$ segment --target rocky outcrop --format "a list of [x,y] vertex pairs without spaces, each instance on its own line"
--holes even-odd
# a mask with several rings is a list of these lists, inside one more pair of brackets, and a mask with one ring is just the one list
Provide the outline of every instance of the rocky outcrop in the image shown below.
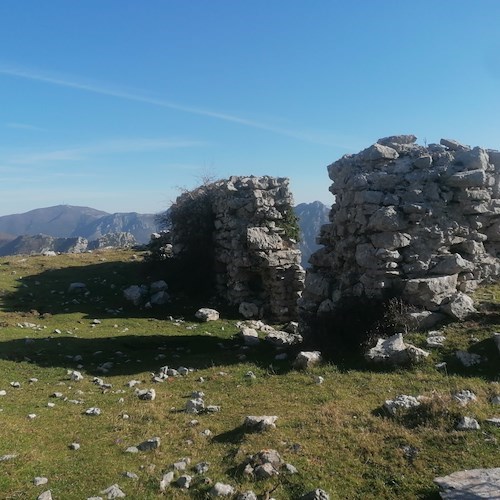
[[308,261],[311,255],[321,247],[316,241],[318,235],[319,235],[321,227],[329,221],[329,216],[330,208],[319,201],[315,201],[310,203],[302,203],[296,206],[294,210],[299,222],[300,232],[299,248],[301,252],[301,264],[305,269],[309,266]]
[[137,244],[136,240],[132,234],[127,232],[116,232],[112,233],[108,233],[96,239],[89,242],[87,248],[88,250],[92,250],[110,247],[119,248],[129,248]]
[[298,228],[293,211],[293,200],[288,188],[288,178],[253,177],[233,177],[204,186],[180,196],[170,210],[171,223],[171,250],[174,258],[193,254],[193,246],[204,246],[202,258],[211,257],[207,264],[212,267],[212,275],[218,295],[231,305],[240,306],[246,317],[268,317],[278,321],[294,319],[297,315],[297,301],[303,288],[304,272],[300,264],[300,252],[293,237],[298,236]]
[[18,237],[1,247],[0,248],[0,256],[24,254],[26,255],[41,254],[48,252],[61,253],[82,253],[88,250],[92,250],[109,247],[118,247],[116,248],[130,247],[136,244],[135,238],[129,233],[112,233],[95,240],[89,242],[86,238],[81,237],[65,238],[58,238],[42,234],[32,236],[26,235]]
[[462,319],[475,310],[469,295],[481,282],[496,279],[500,273],[500,186],[500,152],[465,146],[449,139],[424,147],[415,143],[415,135],[386,137],[356,155],[346,155],[327,168],[333,183],[330,190],[335,196],[329,223],[322,227],[319,242],[324,246],[312,255],[301,306],[304,317],[313,317],[323,311],[332,311],[342,296],[378,298],[393,295],[401,297],[408,303],[424,310],[442,313],[455,319]]

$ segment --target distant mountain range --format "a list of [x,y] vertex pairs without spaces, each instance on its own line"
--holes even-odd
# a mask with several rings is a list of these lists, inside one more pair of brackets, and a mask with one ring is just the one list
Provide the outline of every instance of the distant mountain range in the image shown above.
[[[0,255],[40,253],[45,251],[76,252],[102,246],[109,243],[111,245],[129,244],[133,240],[125,234],[132,235],[137,243],[143,244],[149,242],[151,233],[159,231],[156,214],[140,214],[135,212],[110,214],[93,208],[65,205],[32,210],[26,213],[0,216]],[[319,201],[303,203],[294,208],[303,234],[299,245],[303,255],[302,263],[306,268],[309,255],[318,248],[315,240],[321,226],[328,221],[328,208]],[[83,240],[90,242],[88,247]]]
[[151,233],[158,230],[154,214],[139,214],[135,212],[110,214],[106,212],[87,207],[64,205],[32,210],[26,213],[2,216],[0,218],[0,238],[6,239],[10,235],[10,239],[22,235],[32,235],[43,234],[61,238],[68,238],[81,237],[91,240],[97,239],[108,233],[125,232],[131,233],[140,244],[149,241]]

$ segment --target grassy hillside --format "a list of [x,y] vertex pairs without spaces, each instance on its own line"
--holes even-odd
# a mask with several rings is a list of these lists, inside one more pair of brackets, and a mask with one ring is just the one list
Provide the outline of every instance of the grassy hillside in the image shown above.
[[[404,370],[372,369],[361,363],[341,367],[326,363],[310,372],[293,371],[289,360],[275,360],[276,350],[264,344],[246,350],[235,338],[237,320],[227,311],[219,321],[201,324],[194,320],[194,313],[201,304],[184,301],[160,309],[140,310],[123,302],[122,291],[127,285],[148,283],[160,277],[142,263],[142,256],[128,251],[110,251],[91,254],[62,255],[55,257],[5,257],[0,259],[0,389],[7,393],[0,397],[0,455],[15,454],[15,458],[0,462],[0,497],[7,499],[33,498],[50,488],[54,499],[83,499],[96,495],[116,482],[131,499],[180,498],[206,498],[211,483],[219,481],[233,485],[237,491],[253,490],[262,498],[293,499],[319,486],[336,499],[373,499],[438,498],[432,479],[464,468],[499,467],[500,429],[483,421],[500,414],[500,407],[490,403],[490,397],[500,394],[500,358],[490,337],[500,326],[500,288],[490,287],[478,294],[483,312],[472,321],[443,328],[448,341],[422,365]],[[241,473],[246,456],[271,447],[299,471],[259,482]],[[186,471],[194,479],[188,492],[171,485],[162,494],[159,485],[164,472],[185,456],[192,460]],[[382,408],[383,402],[400,394],[429,396],[427,402],[414,412],[392,418]],[[246,415],[278,415],[277,428],[263,433],[245,433],[241,425]],[[220,405],[220,412],[194,415],[182,411],[192,391],[204,391],[206,404]],[[162,366],[194,368],[189,374],[153,384],[151,374]],[[485,355],[489,360],[472,368],[461,367],[453,355],[458,348]],[[162,442],[157,450],[132,454],[124,450],[156,435]],[[463,415],[475,417],[481,423],[481,431],[455,431],[456,421]],[[462,408],[451,395],[465,388],[477,394],[477,401]],[[135,394],[135,388],[156,389],[155,401],[140,401]],[[67,289],[72,282],[85,282],[89,294],[70,294]],[[202,461],[210,463],[207,473],[198,476],[191,467]],[[78,367],[85,379],[71,382],[68,372]],[[425,335],[409,334],[415,344],[425,348]],[[86,416],[84,411],[94,406],[102,409],[100,416]],[[48,477],[47,485],[34,486],[33,477]],[[95,375],[111,386],[106,388],[92,383]],[[142,383],[132,389],[125,384],[133,379]],[[441,361],[447,361],[447,370],[434,368]],[[137,480],[122,476],[126,471],[137,474]],[[314,376],[324,376],[323,384],[315,383]],[[70,443],[79,443],[80,450],[69,449]],[[247,371],[253,371],[257,378],[247,378]],[[106,374],[101,368],[110,361]],[[58,391],[63,397],[51,397]]]

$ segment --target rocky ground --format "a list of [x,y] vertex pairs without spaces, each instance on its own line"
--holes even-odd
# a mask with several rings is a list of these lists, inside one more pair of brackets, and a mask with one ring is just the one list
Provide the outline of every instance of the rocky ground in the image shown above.
[[[390,344],[425,350],[428,354],[400,368],[361,359],[334,366],[313,353],[297,356],[302,349],[293,326],[241,323],[241,318],[217,304],[172,297],[159,305],[148,299],[135,304],[122,293],[134,285],[151,293],[168,292],[168,277],[152,273],[132,251],[110,251],[91,254],[1,258],[0,263],[0,488],[4,498],[78,499],[127,497],[136,499],[225,497],[246,499],[333,498],[436,498],[445,476],[464,470],[498,467],[500,428],[500,356],[496,331],[500,331],[499,288],[481,289],[476,296],[480,313],[468,321],[440,328],[430,333],[410,333]],[[496,471],[469,475],[494,484]],[[201,307],[218,310],[219,315],[209,312],[196,313]],[[155,290],[164,279],[167,289]]]

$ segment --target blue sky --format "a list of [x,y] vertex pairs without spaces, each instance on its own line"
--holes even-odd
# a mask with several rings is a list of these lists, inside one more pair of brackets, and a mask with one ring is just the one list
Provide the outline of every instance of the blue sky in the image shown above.
[[407,0],[304,1],[290,0],[147,0],[87,0],[83,2],[24,0],[1,0],[0,11],[0,216],[58,204],[84,205],[111,212],[158,212],[168,207],[182,188],[196,187],[204,176],[267,175],[290,177],[296,203],[317,200],[332,204],[326,166],[345,154],[358,152],[385,135],[413,132],[421,142],[438,142],[441,137],[453,138],[468,144],[500,149],[500,1],[496,0]]

